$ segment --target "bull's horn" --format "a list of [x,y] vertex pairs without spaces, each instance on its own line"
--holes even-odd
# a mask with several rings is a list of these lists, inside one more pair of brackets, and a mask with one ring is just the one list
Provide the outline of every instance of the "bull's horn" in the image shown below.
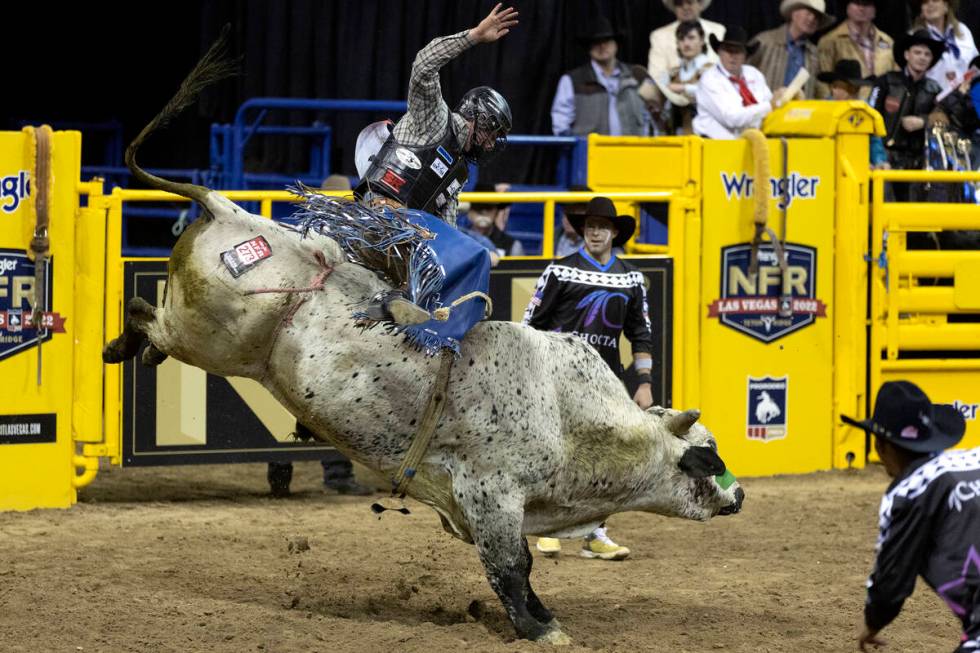
[[700,418],[700,411],[697,409],[690,409],[671,416],[667,418],[666,426],[675,436],[680,436],[687,432],[690,428]]

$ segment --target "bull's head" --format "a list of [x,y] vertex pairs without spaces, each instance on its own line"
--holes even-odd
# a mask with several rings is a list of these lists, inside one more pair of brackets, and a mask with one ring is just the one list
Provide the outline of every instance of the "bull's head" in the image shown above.
[[740,512],[745,493],[718,453],[716,440],[708,429],[699,422],[700,410],[680,411],[655,407],[648,411],[662,420],[662,426],[675,440],[666,460],[667,466],[665,473],[669,475],[672,488],[671,511],[679,516],[701,520],[705,520],[716,515],[728,515]]

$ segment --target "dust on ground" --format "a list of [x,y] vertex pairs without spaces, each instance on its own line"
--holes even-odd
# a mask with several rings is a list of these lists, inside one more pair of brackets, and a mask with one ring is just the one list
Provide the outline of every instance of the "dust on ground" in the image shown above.
[[[263,464],[103,470],[72,509],[0,514],[0,640],[4,651],[47,652],[294,652],[551,651],[553,646],[517,640],[472,548],[444,533],[434,512],[413,502],[410,517],[388,512],[379,520],[368,508],[377,497],[341,497],[322,490],[318,463],[296,463],[292,499],[270,499]],[[616,515],[608,522],[610,536],[634,550],[631,559],[616,563],[578,558],[579,542],[567,541],[557,561],[535,556],[532,585],[574,641],[567,651],[740,651],[852,651],[862,617],[864,582],[873,556],[878,502],[888,480],[879,468],[865,470],[742,480],[747,496],[742,514],[701,524],[639,513]],[[922,583],[896,622],[882,633],[892,651],[946,651],[958,644],[958,622]]]

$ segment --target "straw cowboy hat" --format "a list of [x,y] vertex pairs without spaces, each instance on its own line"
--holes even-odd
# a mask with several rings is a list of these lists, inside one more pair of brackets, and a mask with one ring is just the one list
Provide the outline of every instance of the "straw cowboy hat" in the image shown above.
[[612,242],[612,247],[622,246],[629,240],[635,230],[636,222],[632,215],[617,215],[615,206],[609,198],[598,196],[590,200],[583,213],[571,214],[566,214],[567,219],[577,233],[584,237],[583,231],[586,218],[591,217],[605,218],[611,221],[618,232]]
[[[673,12],[675,8],[675,2],[672,0],[662,0],[665,7]],[[700,0],[700,5],[702,11],[706,10],[710,5],[712,0]]]
[[782,0],[780,7],[780,13],[784,19],[788,21],[792,12],[796,9],[801,8],[807,8],[815,12],[818,16],[818,25],[817,32],[829,27],[836,21],[835,17],[826,13],[826,7],[825,0]]
[[961,413],[951,405],[933,404],[919,387],[908,381],[885,382],[879,390],[876,398],[873,415],[870,419],[859,421],[841,414],[842,421],[862,429],[900,448],[913,452],[924,453],[941,451],[957,444],[965,433],[965,421]]

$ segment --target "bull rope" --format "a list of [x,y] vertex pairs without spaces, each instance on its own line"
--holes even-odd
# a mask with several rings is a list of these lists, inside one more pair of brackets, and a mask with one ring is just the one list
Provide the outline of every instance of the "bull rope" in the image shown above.
[[[418,428],[404,459],[392,479],[392,496],[402,501],[406,495],[407,489],[416,474],[418,467],[428,448],[445,408],[451,369],[455,358],[451,350],[443,349],[441,353],[440,367]],[[390,508],[378,502],[371,505],[372,511],[379,515],[386,510],[394,510],[403,514],[409,514],[408,509],[403,506],[398,508]]]

